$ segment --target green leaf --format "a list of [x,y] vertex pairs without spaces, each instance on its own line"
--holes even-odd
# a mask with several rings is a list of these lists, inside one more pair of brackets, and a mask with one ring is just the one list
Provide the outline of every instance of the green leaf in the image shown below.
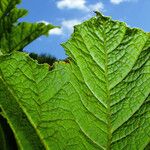
[[2,50],[2,52],[3,54],[12,52],[13,51],[22,51],[24,47],[40,36],[43,35],[48,35],[46,34],[50,31],[49,30],[54,28],[54,26],[50,25],[46,25],[42,23],[38,23],[30,24],[32,23],[27,23],[23,22],[25,23],[21,23],[14,27],[11,32],[3,34],[3,35],[0,41],[0,47]]
[[10,0],[1,0],[0,3],[0,20],[5,17],[5,16],[9,14],[9,13],[15,6],[21,2],[21,0],[12,0],[14,1]]
[[150,34],[146,33],[139,29],[131,29],[121,22],[113,21],[109,18],[97,13],[97,16],[79,25],[75,26],[75,30],[72,36],[66,43],[62,44],[65,49],[69,57],[69,63],[63,62],[56,62],[53,70],[49,71],[49,64],[39,65],[26,54],[19,52],[14,52],[10,54],[0,56],[0,105],[5,116],[9,121],[19,145],[20,149],[35,149],[40,149],[39,146],[43,146],[44,149],[58,150],[62,149],[69,150],[98,150],[102,149],[123,150],[123,149],[142,150],[148,146],[150,139],[150,52]]
[[44,149],[43,146],[42,142],[39,138],[35,130],[29,122],[27,117],[24,113],[22,109],[20,108],[19,103],[18,104],[15,100],[16,98],[13,94],[10,88],[9,90],[7,86],[3,81],[4,80],[0,80],[0,104],[2,108],[3,115],[6,119],[14,133],[14,135],[17,141],[18,145],[20,149],[24,149],[33,150],[33,149],[40,150]]
[[1,0],[0,3],[0,52],[3,54],[9,53],[13,51],[22,51],[24,47],[40,36],[43,35],[47,35],[50,29],[56,28],[54,26],[50,24],[48,25],[46,25],[42,23],[28,23],[22,22],[24,23],[18,23],[17,20],[27,14],[27,11],[23,9],[20,9],[16,8],[16,5],[20,3],[20,0]]
[[12,9],[9,13],[9,14],[2,18],[1,17],[0,24],[0,33],[1,35],[7,32],[10,32],[12,28],[14,25],[14,23],[16,23],[18,19],[22,17],[27,14],[27,11],[23,9],[19,9],[16,8]]

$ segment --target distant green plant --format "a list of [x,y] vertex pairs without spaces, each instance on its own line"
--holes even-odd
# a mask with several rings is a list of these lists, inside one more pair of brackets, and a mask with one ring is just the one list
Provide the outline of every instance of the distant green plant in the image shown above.
[[54,62],[58,61],[57,60],[56,57],[50,55],[44,54],[39,55],[35,53],[30,53],[29,56],[35,60],[37,60],[39,64],[47,63],[48,64],[52,66]]
[[[132,29],[126,26],[126,24],[118,21],[114,21],[98,12],[96,12],[96,16],[76,26],[74,32],[69,40],[62,45],[65,49],[68,58],[64,61],[57,61],[53,64],[53,68],[45,62],[49,62],[49,58],[21,52],[25,46],[42,34],[47,34],[49,30],[55,27],[51,25],[23,23],[15,23],[22,15],[22,10],[17,9],[16,5],[21,1],[17,0],[0,0],[0,31],[1,35],[0,42],[0,48],[1,52],[0,59],[0,100],[1,116],[6,119],[15,137],[18,149],[33,150],[104,150],[149,150],[150,136],[150,33],[146,33],[139,29]],[[6,133],[0,121],[0,137],[5,144],[7,142]],[[12,149],[7,147],[3,144],[4,149]],[[33,60],[37,58],[38,62]]]

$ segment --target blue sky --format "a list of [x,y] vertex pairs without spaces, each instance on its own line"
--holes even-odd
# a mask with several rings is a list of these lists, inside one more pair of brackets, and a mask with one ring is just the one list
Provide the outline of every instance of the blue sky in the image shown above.
[[67,41],[73,31],[73,26],[80,23],[85,20],[86,20],[94,15],[93,10],[97,10],[101,11],[105,15],[110,16],[114,19],[126,22],[129,26],[141,28],[146,31],[150,33],[150,22],[149,18],[150,10],[150,0],[31,0],[22,0],[22,2],[19,6],[19,8],[24,8],[28,10],[28,15],[19,21],[36,22],[43,22],[47,24],[50,23],[54,25],[61,26],[61,29],[55,29],[50,31],[50,35],[48,37],[42,36],[36,40],[26,47],[24,49],[29,52],[34,52],[40,54],[49,54],[54,56],[59,59],[63,59],[66,58],[65,51],[60,45],[60,43]]

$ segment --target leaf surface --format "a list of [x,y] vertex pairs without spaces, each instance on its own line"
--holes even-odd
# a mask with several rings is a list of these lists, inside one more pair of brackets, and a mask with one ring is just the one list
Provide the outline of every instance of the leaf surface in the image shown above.
[[27,22],[17,23],[18,19],[26,15],[27,13],[27,11],[23,9],[19,9],[15,6],[21,2],[20,0],[1,0],[0,3],[0,53],[4,54],[9,53],[13,51],[22,51],[24,47],[40,36],[43,35],[48,35],[49,30],[55,28],[52,24],[46,25],[43,23],[25,23]]
[[[55,63],[53,70],[49,71],[49,64],[39,65],[26,54],[19,52],[15,52],[5,55],[0,56],[0,105],[5,115],[12,127],[12,128],[22,150],[27,144],[30,149],[40,149],[39,146],[43,146],[43,149],[58,150],[64,149],[67,150],[98,150],[102,149],[123,150],[123,149],[142,150],[149,144],[150,138],[150,52],[150,35],[139,29],[131,29],[121,22],[113,21],[97,12],[97,16],[79,25],[75,26],[75,30],[72,36],[66,43],[62,44],[66,51],[70,59],[69,63],[61,62]],[[34,148],[34,142],[39,145]],[[34,136],[36,139],[33,143]]]

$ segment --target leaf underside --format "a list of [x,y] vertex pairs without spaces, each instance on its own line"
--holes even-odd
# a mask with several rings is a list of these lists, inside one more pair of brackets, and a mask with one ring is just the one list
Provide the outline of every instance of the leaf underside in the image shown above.
[[97,16],[76,26],[74,32],[69,40],[62,45],[70,59],[69,63],[61,62],[55,63],[53,70],[49,71],[49,64],[39,65],[26,54],[22,52],[18,52],[13,48],[10,53],[7,49],[3,48],[3,55],[0,56],[0,106],[3,115],[8,121],[13,131],[20,149],[28,149],[73,150],[99,150],[104,149],[111,150],[143,150],[149,144],[150,138],[150,52],[150,34],[146,33],[139,29],[131,29],[121,22],[114,21],[97,13]]

